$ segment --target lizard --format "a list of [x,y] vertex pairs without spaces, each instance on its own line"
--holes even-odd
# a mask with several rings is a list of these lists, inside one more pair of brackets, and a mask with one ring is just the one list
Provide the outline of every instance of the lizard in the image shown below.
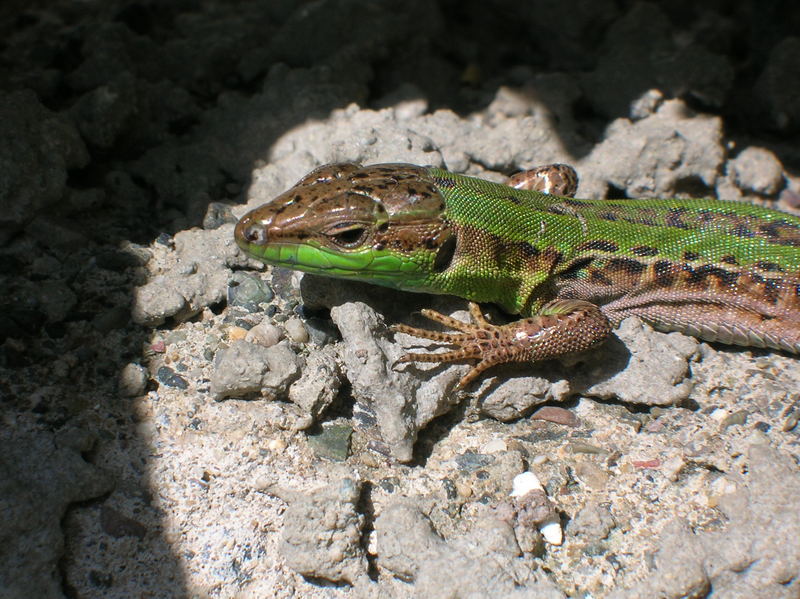
[[[504,183],[495,183],[435,168],[412,165],[339,163],[319,167],[272,201],[245,214],[235,226],[235,241],[248,256],[269,264],[350,280],[364,281],[400,290],[455,295],[469,300],[470,323],[425,308],[423,316],[457,332],[444,332],[396,324],[393,330],[455,347],[441,353],[408,353],[399,362],[478,361],[455,387],[465,388],[491,366],[507,362],[534,362],[588,350],[603,342],[625,317],[637,316],[660,331],[678,331],[708,341],[800,353],[800,217],[749,203],[711,199],[576,199],[577,175],[570,165],[549,165],[515,175]],[[484,317],[477,302],[491,302],[521,319],[495,326]]]

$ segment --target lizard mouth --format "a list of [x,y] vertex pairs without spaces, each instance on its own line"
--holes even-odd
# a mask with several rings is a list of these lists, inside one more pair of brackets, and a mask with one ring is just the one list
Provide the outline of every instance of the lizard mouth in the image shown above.
[[399,289],[407,288],[410,282],[418,283],[417,279],[424,276],[423,269],[414,261],[400,258],[396,256],[370,248],[347,252],[335,251],[322,247],[313,246],[308,243],[274,242],[264,245],[251,244],[237,237],[238,244],[248,255],[270,265],[298,270],[309,273],[344,279],[368,280],[372,283]]

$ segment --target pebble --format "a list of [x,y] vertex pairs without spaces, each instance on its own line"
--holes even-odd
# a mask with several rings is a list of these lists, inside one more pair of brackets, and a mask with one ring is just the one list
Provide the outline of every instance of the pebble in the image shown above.
[[751,146],[742,151],[732,162],[733,171],[736,180],[737,186],[746,191],[751,191],[759,194],[770,195],[775,193],[783,186],[784,182],[781,163],[775,155],[767,149]]
[[278,327],[265,320],[259,324],[250,329],[244,337],[245,341],[268,347],[275,345],[283,338],[283,331]]
[[496,459],[492,456],[482,454],[469,450],[455,458],[455,461],[459,469],[462,473],[467,474],[474,472],[474,471],[492,464]]
[[788,432],[794,429],[800,421],[800,409],[786,418],[781,429],[784,432]]
[[487,454],[501,453],[507,451],[508,447],[507,443],[502,439],[493,439],[484,445],[481,450],[482,453]]
[[210,202],[202,222],[203,228],[208,230],[218,228],[226,223],[236,223],[237,220],[233,214],[229,205],[219,202]]
[[237,326],[232,326],[228,328],[227,334],[229,339],[233,341],[245,340],[249,331],[241,327]]
[[287,443],[283,439],[278,438],[268,441],[267,447],[271,452],[277,453],[281,452],[287,448]]
[[143,394],[146,388],[148,378],[146,369],[139,365],[134,363],[128,363],[123,367],[118,380],[118,390],[121,395],[125,397],[135,397]]
[[289,338],[296,343],[307,343],[309,340],[309,334],[300,318],[290,318],[285,322],[284,327]]
[[[539,491],[545,494],[545,490],[538,478],[533,472],[527,471],[518,475],[513,479],[511,496],[521,498],[530,492],[535,491]],[[558,514],[554,513],[538,524],[538,528],[543,537],[549,544],[557,546],[563,544],[563,532]]]
[[592,489],[599,490],[605,488],[608,482],[608,472],[588,461],[581,461],[575,465],[575,474],[586,486]]
[[572,453],[579,454],[603,455],[607,455],[609,452],[605,449],[592,445],[586,443],[578,442],[570,442],[567,447]]
[[731,426],[736,425],[744,425],[747,420],[747,412],[743,410],[740,410],[729,415],[720,422],[720,429],[722,430],[726,429]]
[[345,425],[332,425],[323,428],[321,433],[308,436],[308,442],[316,455],[336,461],[343,461],[347,458],[350,447],[350,441],[353,431],[352,427]]
[[250,312],[256,312],[260,310],[260,304],[265,303],[269,303],[275,295],[269,285],[257,276],[244,272],[235,272],[228,281],[227,301],[229,305],[242,307]]
[[531,419],[547,421],[572,427],[577,427],[579,423],[578,419],[573,412],[556,406],[543,406],[531,415]]
[[161,383],[169,387],[181,389],[187,389],[188,385],[187,381],[173,370],[166,366],[161,366],[156,373],[156,379]]

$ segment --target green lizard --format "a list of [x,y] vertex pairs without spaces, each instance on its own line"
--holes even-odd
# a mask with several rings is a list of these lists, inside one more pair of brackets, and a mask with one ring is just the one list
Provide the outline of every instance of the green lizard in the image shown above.
[[[800,217],[749,204],[705,199],[643,199],[603,200],[573,199],[577,180],[571,167],[554,165],[519,174],[503,185],[431,168],[402,164],[361,165],[346,163],[320,167],[271,202],[244,215],[235,229],[236,242],[247,254],[263,262],[329,276],[369,282],[407,291],[450,294],[469,299],[472,324],[424,309],[424,316],[459,332],[447,333],[396,325],[394,330],[456,346],[452,352],[404,355],[400,361],[447,362],[472,358],[479,361],[457,386],[464,387],[492,365],[514,361],[536,361],[588,349],[603,341],[624,317],[636,315],[660,330],[679,331],[709,341],[777,349],[800,354]],[[495,302],[507,312],[525,317],[504,326],[489,323],[474,302]]]

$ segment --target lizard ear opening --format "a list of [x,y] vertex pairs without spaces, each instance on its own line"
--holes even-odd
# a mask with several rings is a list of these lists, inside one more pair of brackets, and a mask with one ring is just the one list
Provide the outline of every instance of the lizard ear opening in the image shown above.
[[434,272],[440,273],[449,268],[455,255],[457,244],[457,239],[455,235],[450,235],[440,246],[435,257],[433,267]]

